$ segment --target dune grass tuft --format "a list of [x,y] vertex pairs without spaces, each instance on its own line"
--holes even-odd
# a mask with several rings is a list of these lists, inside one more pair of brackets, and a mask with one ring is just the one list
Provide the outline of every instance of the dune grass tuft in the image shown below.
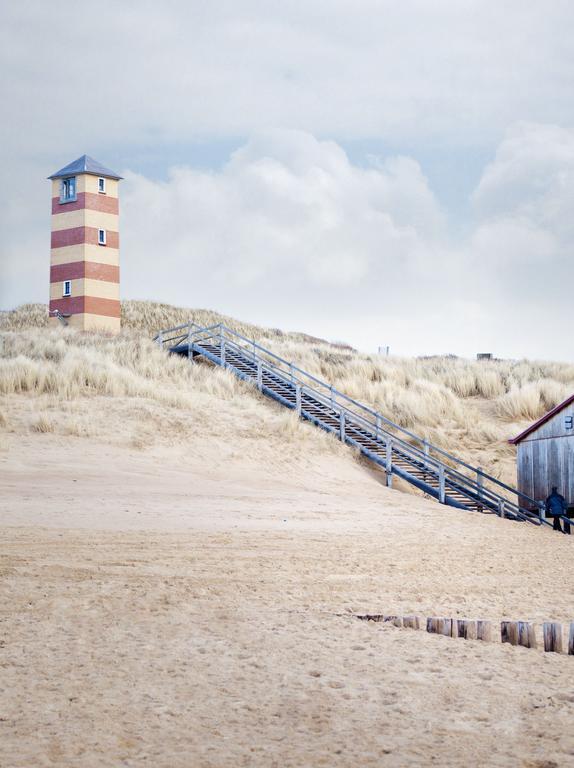
[[31,428],[33,432],[44,433],[51,433],[55,431],[55,426],[54,421],[45,414],[41,414],[31,422]]

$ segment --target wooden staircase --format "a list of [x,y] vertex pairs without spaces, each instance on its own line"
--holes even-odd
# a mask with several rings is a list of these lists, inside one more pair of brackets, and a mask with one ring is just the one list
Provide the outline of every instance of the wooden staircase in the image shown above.
[[192,361],[198,357],[229,370],[242,379],[251,382],[264,394],[298,413],[300,417],[327,431],[335,433],[343,442],[358,449],[362,455],[385,471],[387,485],[391,486],[393,475],[400,477],[441,503],[464,509],[492,513],[516,521],[527,521],[536,525],[549,525],[540,503],[523,495],[518,491],[399,426],[377,412],[337,391],[331,386],[276,355],[264,347],[221,324],[206,328],[191,323],[157,333],[155,340],[172,353],[186,356]]

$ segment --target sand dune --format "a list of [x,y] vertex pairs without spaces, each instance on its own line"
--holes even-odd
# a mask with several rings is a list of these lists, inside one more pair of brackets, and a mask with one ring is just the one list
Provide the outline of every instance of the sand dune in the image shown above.
[[511,485],[515,483],[514,449],[508,445],[508,438],[519,433],[527,424],[567,397],[574,387],[574,366],[566,363],[520,360],[471,361],[447,355],[413,359],[361,354],[344,345],[335,344],[300,333],[286,333],[281,330],[254,326],[209,310],[179,308],[151,302],[124,301],[122,305],[123,334],[113,341],[96,335],[79,336],[65,331],[38,330],[48,319],[45,305],[26,305],[0,317],[5,367],[0,352],[0,394],[21,390],[74,398],[95,392],[109,396],[125,395],[188,408],[194,398],[181,394],[184,381],[202,394],[226,393],[226,397],[240,388],[211,375],[211,386],[202,379],[200,371],[190,376],[184,365],[172,360],[169,364],[149,340],[158,330],[193,320],[202,326],[222,322],[250,338],[257,339],[276,353],[335,386],[339,390],[375,408],[400,425],[411,430],[476,466],[480,466]]

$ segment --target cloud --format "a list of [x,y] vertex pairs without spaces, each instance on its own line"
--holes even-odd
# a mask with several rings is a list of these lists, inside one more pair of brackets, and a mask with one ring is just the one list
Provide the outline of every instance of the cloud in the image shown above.
[[487,166],[473,196],[473,202],[478,213],[484,218],[523,219],[529,227],[535,225],[550,232],[563,239],[572,239],[574,235],[574,217],[572,213],[572,201],[574,197],[574,132],[557,126],[520,123],[510,129],[496,151],[495,159]]
[[496,151],[495,158],[486,168],[472,196],[477,216],[477,227],[473,237],[473,247],[482,260],[497,268],[498,274],[510,269],[518,279],[525,277],[523,272],[533,271],[532,292],[538,290],[542,279],[554,284],[557,278],[568,276],[561,274],[567,256],[571,254],[574,236],[574,218],[572,214],[572,201],[574,197],[574,132],[556,126],[532,124],[519,124],[510,129]]
[[496,319],[500,337],[510,354],[573,359],[574,345],[569,334],[574,268],[572,257],[574,222],[571,211],[574,194],[574,132],[557,126],[521,123],[510,128],[497,150],[494,159],[486,168],[472,196],[476,217],[475,228],[468,240],[466,267],[469,277],[483,304],[490,307],[491,317]]
[[185,305],[218,307],[253,320],[345,338],[364,349],[384,342],[407,354],[446,350],[470,355],[478,346],[508,355],[568,356],[571,352],[560,339],[559,324],[567,321],[567,295],[574,270],[568,256],[571,240],[558,212],[566,209],[572,197],[567,183],[574,168],[574,156],[569,150],[574,134],[548,126],[528,125],[511,129],[472,194],[477,216],[467,237],[451,241],[447,220],[418,164],[409,157],[373,158],[370,167],[355,167],[340,146],[302,132],[282,131],[255,137],[233,155],[220,172],[202,172],[184,167],[173,169],[167,182],[154,182],[136,174],[126,173],[123,198],[124,253],[139,254],[124,265],[124,281],[132,296],[162,299]]
[[[282,131],[255,138],[235,153],[220,173],[199,172],[185,167],[173,170],[167,183],[153,182],[134,174],[126,174],[123,197],[124,247],[128,252],[149,254],[124,270],[132,291],[150,298],[160,292],[164,298],[185,304],[210,303],[214,305],[240,293],[245,306],[260,303],[286,312],[296,302],[310,311],[317,302],[329,301],[330,307],[361,308],[367,299],[380,307],[394,302],[387,289],[425,271],[426,256],[441,239],[445,218],[415,160],[395,157],[363,169],[352,165],[341,148],[333,142],[322,142],[307,133]],[[178,273],[179,280],[158,285],[158,261],[164,274]]]
[[265,130],[291,128],[340,139],[383,137],[387,142],[451,146],[490,146],[509,124],[519,119],[569,125],[574,117],[571,95],[574,51],[571,42],[574,6],[562,0],[526,4],[518,0],[500,3],[471,0],[406,0],[400,4],[390,0],[293,0],[288,3],[262,3],[255,0],[237,0],[211,3],[200,0],[170,0],[165,2],[102,0],[96,4],[30,0],[20,3],[4,3],[0,15],[0,93],[9,110],[1,150],[8,159],[17,152],[51,157],[62,152],[62,162],[90,148],[108,149],[121,145],[147,147],[202,138],[250,136]]

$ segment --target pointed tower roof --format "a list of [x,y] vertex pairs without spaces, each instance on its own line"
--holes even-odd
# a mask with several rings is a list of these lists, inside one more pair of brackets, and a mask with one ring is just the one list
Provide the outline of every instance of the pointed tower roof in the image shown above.
[[81,174],[88,174],[120,180],[122,177],[104,166],[94,159],[87,155],[83,155],[47,178],[54,179]]

